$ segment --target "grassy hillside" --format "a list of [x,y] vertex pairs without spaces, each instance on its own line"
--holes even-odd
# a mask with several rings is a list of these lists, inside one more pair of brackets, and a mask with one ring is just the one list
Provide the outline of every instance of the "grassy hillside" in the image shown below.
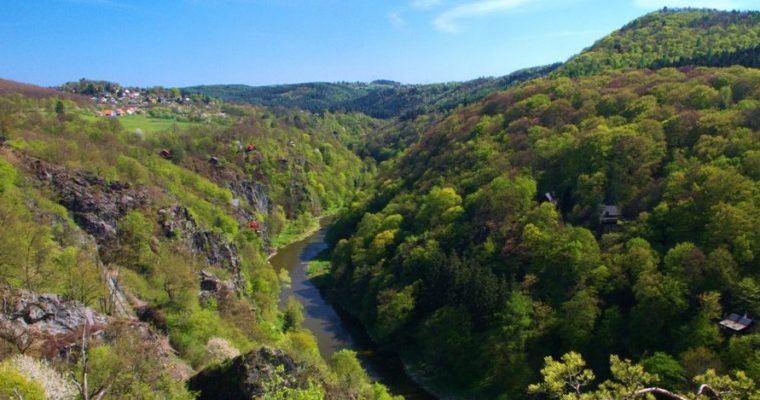
[[370,83],[316,83],[255,87],[240,85],[223,85],[191,87],[183,89],[184,93],[205,95],[233,102],[302,109],[314,112],[331,111],[359,112],[378,118],[401,117],[407,119],[426,113],[448,111],[460,105],[465,105],[477,101],[490,94],[520,82],[544,75],[554,70],[558,64],[521,70],[499,78],[482,78],[470,81],[422,85],[404,85],[389,81],[377,81]]
[[[361,318],[378,340],[395,346],[436,382],[445,382],[470,396],[525,398],[528,384],[538,380],[545,357],[576,351],[584,355],[599,376],[605,377],[610,356],[616,354],[643,363],[649,372],[660,374],[660,385],[676,391],[687,391],[688,383],[711,368],[719,372],[742,370],[757,383],[760,378],[754,363],[756,334],[732,335],[719,329],[718,319],[731,312],[760,316],[757,234],[760,177],[754,169],[760,127],[756,115],[760,109],[760,75],[756,70],[737,68],[616,72],[578,79],[538,79],[454,113],[428,131],[397,160],[389,164],[373,190],[334,226],[333,292],[343,305]],[[623,211],[618,225],[604,226],[599,222],[602,205],[614,205]],[[543,193],[551,193],[556,203],[549,202]]]
[[87,102],[86,98],[72,94],[63,94],[53,89],[45,88],[37,86],[4,79],[0,79],[0,95],[6,96],[10,95],[19,94],[28,97],[38,98],[63,97],[83,105]]
[[619,30],[600,40],[577,56],[572,58],[560,69],[559,73],[570,77],[594,74],[606,71],[624,69],[637,69],[673,65],[681,60],[692,59],[696,61],[707,61],[725,52],[731,53],[756,47],[760,41],[760,12],[729,12],[695,9],[666,9],[645,16],[635,20]]
[[[279,347],[303,367],[310,385],[301,389],[270,383],[267,395],[307,395],[346,398],[362,393],[367,398],[390,398],[382,386],[372,386],[352,353],[342,352],[330,367],[319,355],[313,335],[299,327],[301,309],[295,305],[278,310],[280,279],[266,259],[275,244],[287,242],[287,234],[308,228],[317,217],[341,208],[372,173],[372,165],[362,161],[345,145],[374,127],[375,121],[362,115],[328,114],[317,116],[298,111],[274,111],[261,107],[229,106],[227,124],[196,124],[145,127],[150,117],[93,118],[91,109],[39,88],[46,96],[0,95],[0,223],[0,296],[6,306],[0,312],[0,367],[3,371],[0,396],[6,395],[6,373],[51,367],[69,391],[71,373],[82,379],[81,331],[90,336],[88,353],[91,390],[106,386],[107,398],[192,398],[182,384],[192,373],[263,345]],[[82,325],[86,315],[81,306],[91,306],[96,322]],[[32,394],[43,381],[26,382],[23,374],[18,378]],[[45,313],[49,307],[61,307],[67,311]],[[35,360],[48,359],[47,367]],[[46,292],[59,297],[38,296]]]

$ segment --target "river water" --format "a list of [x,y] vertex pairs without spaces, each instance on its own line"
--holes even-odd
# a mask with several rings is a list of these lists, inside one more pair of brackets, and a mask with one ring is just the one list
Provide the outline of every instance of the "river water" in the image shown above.
[[434,398],[406,375],[402,364],[398,357],[391,351],[380,349],[373,343],[360,323],[350,316],[341,313],[324,300],[319,290],[306,276],[305,266],[325,248],[325,227],[309,237],[279,250],[270,261],[277,270],[286,269],[290,274],[291,286],[282,290],[280,301],[281,307],[289,296],[293,296],[304,305],[304,318],[303,327],[309,329],[317,339],[320,353],[328,361],[333,353],[342,349],[350,349],[356,351],[360,361],[372,379],[386,385],[394,395],[402,395],[409,400],[426,400]]

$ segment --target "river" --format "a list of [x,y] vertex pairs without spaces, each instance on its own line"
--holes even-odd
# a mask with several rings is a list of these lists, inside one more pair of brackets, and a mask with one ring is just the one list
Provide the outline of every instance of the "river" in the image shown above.
[[428,400],[434,398],[406,375],[403,365],[397,355],[391,351],[378,348],[371,340],[361,324],[352,317],[339,312],[325,300],[319,290],[306,276],[305,268],[308,262],[326,248],[325,237],[326,227],[305,239],[280,249],[270,261],[277,270],[286,269],[290,274],[291,286],[282,290],[280,300],[281,306],[290,295],[299,300],[304,307],[304,318],[303,327],[309,329],[316,337],[321,355],[328,361],[334,352],[346,348],[356,351],[360,361],[372,379],[386,385],[394,395],[402,395],[409,400]]

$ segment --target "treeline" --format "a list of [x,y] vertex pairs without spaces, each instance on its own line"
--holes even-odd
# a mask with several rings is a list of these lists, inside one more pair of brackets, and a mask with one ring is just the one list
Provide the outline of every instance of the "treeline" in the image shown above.
[[391,87],[395,84],[375,83],[319,83],[312,83],[255,87],[244,85],[211,85],[183,88],[183,93],[194,94],[202,94],[222,99],[227,102],[240,103],[305,110],[313,112],[321,112],[335,109],[336,105],[351,101],[366,95],[371,91],[383,87]]
[[725,12],[713,10],[685,9],[658,11],[637,19],[623,28],[600,40],[561,67],[558,73],[566,76],[575,77],[622,69],[639,69],[670,65],[675,67],[680,60],[708,61],[719,54],[737,52],[756,47],[760,39],[760,13],[744,11]]
[[[686,393],[692,380],[714,369],[718,375],[741,370],[751,381],[759,383],[757,333],[734,335],[720,329],[718,321],[731,312],[760,316],[759,234],[760,175],[757,170],[760,93],[760,73],[739,66],[729,69],[689,68],[602,74],[594,77],[537,79],[458,111],[430,129],[383,172],[373,190],[337,221],[332,231],[333,253],[331,293],[364,323],[380,342],[392,345],[446,390],[485,397],[525,398],[528,384],[537,381],[545,357],[580,352],[604,380],[612,354],[640,362],[667,389]],[[619,224],[602,224],[601,212],[606,205],[620,209]]]
[[241,85],[198,86],[182,89],[186,93],[194,93],[220,98],[227,101],[306,110],[313,112],[359,112],[377,118],[385,118],[400,117],[404,119],[411,119],[422,114],[447,111],[459,106],[473,103],[492,93],[506,88],[514,84],[545,75],[556,69],[560,64],[524,69],[503,77],[493,78],[482,78],[471,81],[422,85],[403,85],[390,81],[375,81],[371,83],[312,83],[256,87]]
[[[130,90],[134,92],[139,92],[145,96],[149,96],[170,99],[179,99],[182,94],[179,88],[170,88],[159,86],[155,86],[147,88],[129,87],[125,87],[119,83],[101,80],[94,80],[82,78],[78,81],[66,82],[56,89],[65,93],[73,93],[93,97],[108,95],[117,97],[121,97],[125,95],[125,90]],[[193,96],[193,101],[209,103],[212,99],[207,96]]]
[[99,95],[107,93],[115,95],[124,88],[118,83],[101,80],[91,80],[83,78],[78,81],[64,83],[59,89],[64,92],[82,94],[82,95],[93,96]]
[[691,66],[724,67],[739,65],[751,68],[760,68],[760,45],[756,47],[734,51],[727,51],[688,58],[680,58],[675,61],[661,61],[653,63],[652,68],[678,67]]

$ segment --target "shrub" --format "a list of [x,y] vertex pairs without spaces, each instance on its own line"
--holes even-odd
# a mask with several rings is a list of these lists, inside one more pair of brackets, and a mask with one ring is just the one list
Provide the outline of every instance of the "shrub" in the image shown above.
[[52,400],[63,400],[76,398],[77,394],[77,390],[71,382],[66,379],[58,372],[52,368],[44,361],[38,360],[26,355],[17,355],[9,361],[17,371],[30,380],[39,383],[44,390],[44,398]]
[[219,337],[213,337],[208,340],[205,349],[208,355],[211,363],[219,363],[232,358],[239,356],[240,354],[239,350],[227,340]]
[[45,392],[39,383],[32,381],[12,367],[8,363],[0,364],[0,389],[0,399],[15,399],[19,396],[26,400],[45,400]]

